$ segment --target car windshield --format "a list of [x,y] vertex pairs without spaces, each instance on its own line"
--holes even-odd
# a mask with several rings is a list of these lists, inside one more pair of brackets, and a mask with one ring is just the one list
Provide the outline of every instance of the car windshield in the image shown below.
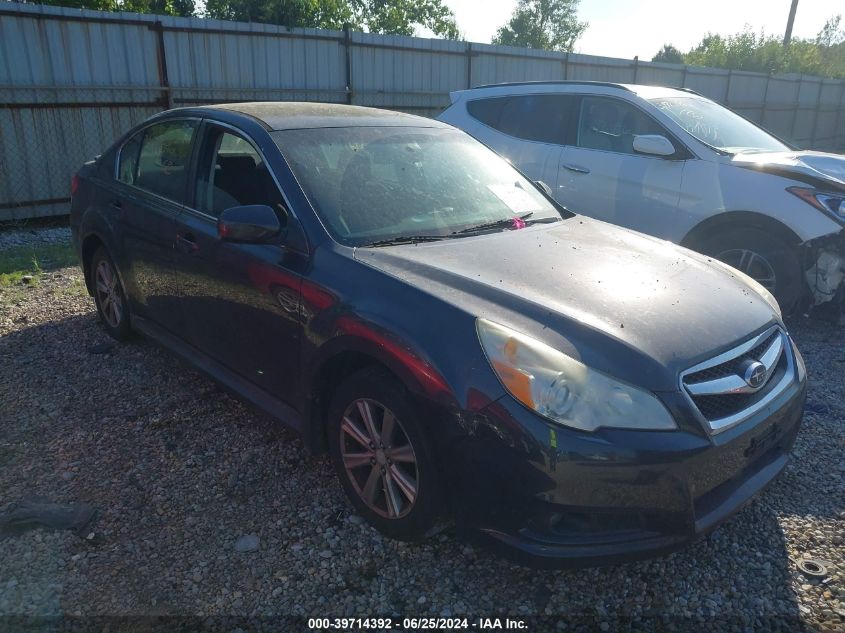
[[649,100],[694,137],[712,147],[731,154],[746,152],[787,151],[789,147],[762,129],[726,108],[709,100],[696,97],[666,97]]
[[561,220],[561,213],[535,186],[503,159],[464,133],[451,129],[399,127],[344,127],[278,131],[272,135],[316,211],[335,240],[350,247],[395,241],[444,238],[471,234],[476,226],[479,231],[518,228],[528,223]]

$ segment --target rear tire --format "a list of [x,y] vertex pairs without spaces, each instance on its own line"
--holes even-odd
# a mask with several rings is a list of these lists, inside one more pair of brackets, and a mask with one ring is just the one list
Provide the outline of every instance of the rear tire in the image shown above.
[[728,228],[705,238],[696,245],[696,249],[705,254],[712,256],[750,276],[767,288],[776,298],[784,314],[788,314],[795,308],[802,296],[804,287],[801,264],[795,249],[778,237],[763,230],[754,228],[732,229]]
[[93,290],[95,303],[99,317],[107,333],[118,341],[124,341],[131,337],[130,315],[126,295],[115,265],[104,247],[99,247],[91,259],[89,273]]
[[417,412],[411,405],[404,387],[389,373],[379,368],[368,368],[351,375],[337,389],[329,406],[327,425],[330,453],[335,470],[348,497],[358,513],[385,535],[402,541],[419,541],[434,532],[439,520],[442,497],[438,473],[428,437]]

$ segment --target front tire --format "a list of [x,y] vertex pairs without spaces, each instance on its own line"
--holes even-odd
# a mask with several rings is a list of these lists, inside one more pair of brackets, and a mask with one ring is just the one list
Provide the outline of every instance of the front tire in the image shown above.
[[335,392],[329,408],[328,429],[330,453],[335,470],[348,497],[358,513],[386,536],[405,541],[418,541],[431,534],[438,522],[441,499],[438,474],[428,438],[417,411],[410,406],[407,394],[401,384],[386,371],[379,369],[364,369],[347,378]]
[[130,316],[126,295],[115,266],[111,258],[105,248],[99,247],[92,257],[90,265],[90,273],[93,288],[95,304],[101,321],[108,334],[119,341],[126,341],[131,335]]
[[778,237],[761,229],[746,228],[722,232],[707,237],[698,244],[697,250],[713,257],[739,270],[756,280],[774,295],[784,313],[788,314],[796,307],[803,293],[803,281],[801,264],[795,249]]

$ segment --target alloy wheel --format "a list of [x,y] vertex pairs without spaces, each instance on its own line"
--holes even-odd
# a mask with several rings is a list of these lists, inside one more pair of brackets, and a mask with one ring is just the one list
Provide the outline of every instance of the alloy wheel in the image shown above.
[[776,275],[772,264],[762,255],[754,251],[746,249],[732,249],[721,252],[717,255],[717,259],[737,269],[746,274],[759,283],[769,291],[774,292],[776,285]]
[[396,519],[406,516],[413,508],[419,493],[419,475],[416,455],[402,424],[391,411],[381,404],[371,399],[358,399],[347,407],[340,425],[340,451],[346,474],[360,498],[373,512],[390,519]]
[[123,314],[123,303],[118,283],[117,276],[109,262],[102,259],[98,264],[95,273],[96,290],[102,316],[110,327],[119,328]]

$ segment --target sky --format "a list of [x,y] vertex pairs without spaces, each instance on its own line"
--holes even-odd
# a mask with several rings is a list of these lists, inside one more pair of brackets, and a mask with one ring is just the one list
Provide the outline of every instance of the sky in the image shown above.
[[[580,53],[632,59],[635,55],[647,61],[666,43],[671,43],[684,52],[695,46],[707,32],[730,34],[740,32],[747,23],[756,33],[763,29],[768,34],[783,35],[791,0],[641,0],[581,0],[578,11],[580,20],[589,22],[589,27],[576,44],[575,50]],[[488,43],[499,27],[508,21],[517,0],[444,0],[455,14],[458,25],[466,40]],[[793,37],[815,37],[827,19],[839,12],[845,14],[845,6],[838,0],[799,0],[793,33]]]

